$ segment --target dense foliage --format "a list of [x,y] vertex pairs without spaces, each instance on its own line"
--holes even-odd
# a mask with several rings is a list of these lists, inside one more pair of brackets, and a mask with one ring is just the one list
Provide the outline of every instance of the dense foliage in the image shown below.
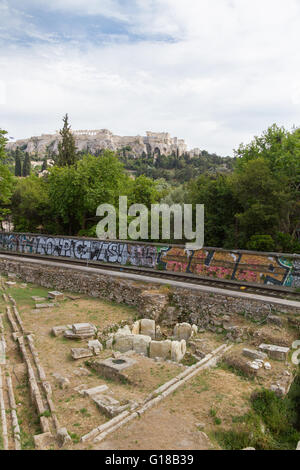
[[[220,157],[203,152],[199,157],[190,158],[186,155],[158,155],[156,160],[145,155],[139,159],[132,158],[130,146],[116,153],[106,150],[97,155],[77,153],[66,114],[61,132],[62,141],[54,167],[47,167],[47,155],[43,164],[44,176],[33,174],[25,178],[16,178],[14,192],[11,197],[13,178],[4,162],[9,162],[4,152],[6,140],[4,131],[1,132],[1,148],[0,171],[2,175],[0,201],[2,213],[11,209],[15,230],[59,234],[95,236],[95,227],[97,223],[96,209],[100,203],[110,203],[118,207],[118,195],[127,195],[129,204],[142,203],[149,207],[154,202],[201,204],[205,204],[205,245],[229,248],[300,253],[300,244],[296,237],[300,227],[300,128],[289,132],[274,125],[247,145],[242,145],[236,150],[234,159]],[[30,174],[30,163],[23,152],[15,151],[15,175],[20,176],[20,166],[27,167]]]
[[10,212],[9,206],[10,204],[10,200],[13,188],[13,178],[9,169],[5,162],[6,159],[5,148],[7,141],[6,136],[7,132],[0,129],[0,223],[2,226],[2,221],[6,219]]
[[293,383],[287,396],[283,398],[278,397],[275,393],[269,390],[262,389],[254,393],[251,398],[251,408],[249,412],[242,416],[233,418],[234,425],[232,429],[215,432],[215,437],[223,449],[230,450],[240,450],[250,446],[258,450],[295,450],[300,437],[300,375],[298,374]]

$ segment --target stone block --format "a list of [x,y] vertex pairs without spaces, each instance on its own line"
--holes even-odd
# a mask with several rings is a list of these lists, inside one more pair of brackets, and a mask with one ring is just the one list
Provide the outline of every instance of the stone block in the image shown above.
[[136,321],[136,323],[135,321],[132,327],[132,334],[137,335],[141,334],[140,333],[140,321]]
[[180,362],[183,358],[185,354],[186,350],[186,344],[185,340],[181,340],[183,341],[172,341],[171,348],[171,360],[175,362]]
[[41,428],[43,433],[48,433],[50,432],[49,421],[48,417],[42,416],[40,416],[40,422]]
[[72,348],[71,351],[72,358],[75,360],[89,357],[93,356],[93,352],[89,349],[85,348]]
[[193,324],[192,327],[192,331],[195,336],[198,332],[198,326],[195,324]]
[[140,322],[140,334],[143,335],[149,336],[152,338],[150,339],[155,339],[155,332],[156,334],[155,327],[155,321],[150,319],[142,319]]
[[114,337],[113,344],[113,349],[123,353],[133,349],[133,339],[135,335],[117,335],[117,333]]
[[129,378],[124,371],[126,369],[134,365],[137,362],[133,359],[124,355],[118,358],[113,358],[113,357],[103,360],[92,361],[89,363],[90,367],[94,369],[98,374],[109,379],[115,380],[122,383],[131,382]]
[[155,334],[155,338],[156,340],[160,340],[164,337],[163,336],[161,329],[159,325],[156,326]]
[[91,340],[89,341],[88,342],[88,348],[92,350],[95,355],[98,355],[103,350],[103,346],[102,345],[99,341],[100,340]]
[[42,302],[46,301],[46,298],[44,297],[34,296],[30,297],[36,302]]
[[20,332],[14,332],[13,334],[12,332],[12,337],[15,342],[19,339],[18,338],[22,336],[22,333]]
[[183,340],[188,341],[192,335],[192,326],[188,323],[179,323],[175,325],[174,330],[174,337],[180,340],[185,339]]
[[243,351],[243,355],[252,359],[264,359],[268,357],[267,354],[260,351],[253,350],[246,348],[244,348]]
[[48,298],[58,300],[64,300],[64,294],[60,292],[56,291],[52,291],[48,292]]
[[88,376],[92,373],[90,371],[82,367],[80,367],[72,373],[74,373],[74,375],[82,377],[80,376]]
[[171,353],[172,341],[168,340],[164,341],[151,341],[150,346],[149,356],[152,358],[158,357],[161,358],[168,359],[171,357]]
[[146,335],[142,335],[138,334],[139,335],[133,335],[133,350],[138,353],[141,353],[147,356],[148,356],[149,345],[151,341],[151,337]]
[[85,396],[91,397],[94,395],[99,395],[99,394],[104,392],[108,390],[108,386],[104,384],[105,385],[100,385],[89,389],[85,389],[80,392],[82,394]]
[[100,411],[110,418],[112,418],[118,415],[123,412],[130,407],[129,401],[126,405],[120,406],[120,402],[112,397],[108,395],[96,395],[92,397],[93,400],[97,405]]
[[74,330],[65,330],[64,334],[64,338],[65,337],[69,339],[87,339],[95,336],[95,332],[92,330],[86,333],[80,333],[76,334],[72,331]]
[[53,373],[52,375],[56,380],[58,384],[61,389],[65,389],[69,387],[70,383],[69,379],[65,377],[58,373]]
[[40,434],[33,436],[34,440],[35,448],[38,450],[47,450],[51,448],[54,444],[55,443],[54,436],[50,433],[52,432],[47,432],[45,433]]
[[75,334],[86,333],[90,332],[91,330],[95,331],[95,327],[89,323],[77,323],[72,325],[72,329]]
[[72,440],[69,434],[68,433],[66,428],[60,428],[57,433],[58,443],[59,443],[59,447],[66,447],[72,444]]
[[53,308],[56,306],[52,303],[43,303],[39,304],[36,304],[36,309],[44,309],[49,308]]
[[51,332],[55,337],[62,336],[64,333],[68,328],[68,326],[67,325],[63,325],[61,326],[57,326],[52,328]]
[[290,348],[275,345],[265,344],[260,344],[259,349],[267,353],[270,358],[282,361],[284,361],[287,359],[288,353],[290,350]]
[[6,363],[6,354],[5,350],[6,352],[5,342],[0,340],[0,365],[5,365]]
[[127,336],[132,334],[132,333],[128,325],[123,326],[125,327],[120,328],[117,330],[116,335],[122,336],[120,335]]

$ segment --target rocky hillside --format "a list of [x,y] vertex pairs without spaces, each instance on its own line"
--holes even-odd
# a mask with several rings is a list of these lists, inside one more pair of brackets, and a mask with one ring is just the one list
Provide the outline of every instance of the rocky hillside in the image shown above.
[[[176,137],[171,137],[169,133],[162,133],[146,132],[146,136],[125,136],[123,137],[115,135],[109,130],[103,129],[101,130],[87,130],[73,131],[75,138],[77,147],[79,151],[88,151],[94,154],[104,149],[110,149],[114,151],[125,149],[130,152],[137,158],[142,156],[167,155],[174,154],[180,156],[187,152],[192,156],[199,155],[200,149],[195,149],[188,151],[185,141]],[[14,150],[18,147],[32,155],[41,158],[46,154],[57,153],[60,137],[59,133],[54,134],[43,134],[39,136],[8,143],[7,150]]]

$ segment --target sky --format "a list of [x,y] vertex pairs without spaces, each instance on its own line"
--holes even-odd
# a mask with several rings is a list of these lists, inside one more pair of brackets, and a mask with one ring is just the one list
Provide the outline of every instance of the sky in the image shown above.
[[166,132],[185,140],[189,148],[197,147],[222,156],[232,155],[242,142],[246,144],[274,123],[289,129],[300,126],[300,0],[46,0],[0,0],[0,128],[7,130],[9,136],[18,139],[54,132],[62,126],[62,116],[68,112],[73,129],[108,129],[118,135],[144,135],[145,131]]

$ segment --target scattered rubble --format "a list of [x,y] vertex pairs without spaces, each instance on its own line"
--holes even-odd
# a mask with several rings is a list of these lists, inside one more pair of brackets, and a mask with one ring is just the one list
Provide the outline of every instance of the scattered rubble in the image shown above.
[[79,369],[74,370],[74,375],[82,377],[80,376],[88,376],[92,373],[90,371],[85,368],[81,367],[77,368]]
[[55,378],[58,383],[58,384],[61,389],[65,389],[69,387],[70,383],[69,379],[65,377],[58,373],[52,373],[53,377]]

